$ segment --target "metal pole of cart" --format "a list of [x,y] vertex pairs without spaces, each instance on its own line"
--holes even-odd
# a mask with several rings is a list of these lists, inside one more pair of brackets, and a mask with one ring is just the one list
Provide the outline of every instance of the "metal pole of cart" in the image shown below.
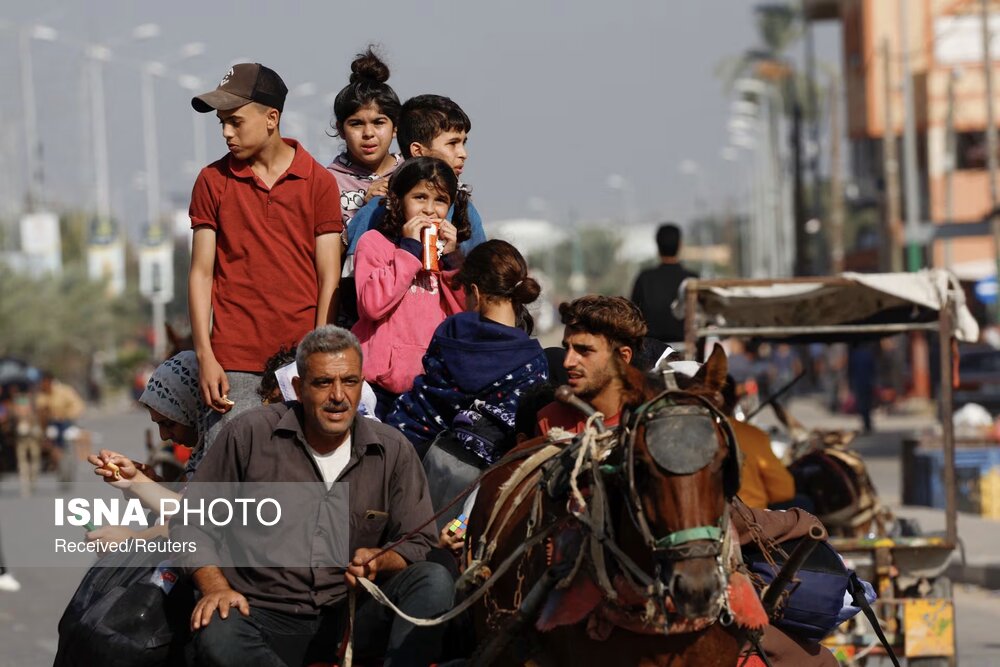
[[946,503],[946,538],[951,545],[957,545],[957,516],[954,431],[953,418],[953,332],[954,323],[953,302],[949,295],[941,307],[939,319],[940,371],[940,400],[943,446],[945,499]]
[[690,278],[685,281],[685,318],[684,322],[685,334],[684,357],[688,360],[696,360],[698,339],[698,321],[697,312],[699,280]]

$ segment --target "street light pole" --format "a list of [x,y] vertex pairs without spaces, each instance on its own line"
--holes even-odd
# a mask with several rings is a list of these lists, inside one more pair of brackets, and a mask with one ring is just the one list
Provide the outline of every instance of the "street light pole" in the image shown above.
[[920,204],[918,186],[919,175],[917,167],[915,113],[908,38],[909,28],[907,6],[912,0],[899,0],[900,42],[902,61],[902,77],[904,101],[904,133],[903,156],[906,174],[905,179],[906,231],[909,238],[907,245],[907,270],[916,272],[921,266],[920,246],[916,238],[919,226]]
[[[93,142],[93,151],[95,175],[95,203],[98,221],[106,221],[111,219],[108,153],[102,64],[110,58],[110,49],[100,45],[93,45],[87,48],[90,89]],[[125,231],[127,243],[127,226]]]
[[19,32],[19,55],[21,70],[22,99],[24,115],[24,130],[27,147],[25,164],[27,173],[27,181],[26,202],[29,213],[33,211],[37,202],[42,199],[41,187],[39,183],[40,166],[38,146],[37,117],[31,53],[30,45],[31,33],[28,28],[22,28]]
[[[995,123],[993,91],[993,64],[991,54],[991,36],[989,21],[988,0],[981,0],[980,4],[981,24],[983,48],[983,67],[985,82],[986,110],[986,118],[985,129],[987,141],[987,153],[991,201],[990,216],[994,248],[996,278],[1000,282],[1000,218],[997,213],[998,201],[997,173],[998,165],[998,152],[997,129]],[[1000,304],[994,304],[994,315],[996,319],[1000,323]]]
[[151,226],[157,225],[160,215],[160,188],[158,164],[158,146],[156,132],[154,84],[153,77],[162,74],[163,68],[159,63],[148,63],[143,66],[141,74],[141,90],[144,136],[146,184],[147,224]]

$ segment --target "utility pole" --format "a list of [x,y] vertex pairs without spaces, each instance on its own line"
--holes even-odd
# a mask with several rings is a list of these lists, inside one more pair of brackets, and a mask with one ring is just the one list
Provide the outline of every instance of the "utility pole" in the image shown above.
[[793,237],[794,249],[793,276],[805,276],[811,274],[808,249],[808,239],[805,228],[807,217],[805,199],[803,188],[803,172],[802,137],[803,132],[802,111],[793,77],[789,77],[786,91],[792,106],[792,121],[790,131],[791,136],[792,164],[793,213],[794,229]]
[[883,177],[885,184],[885,216],[884,227],[886,243],[884,247],[889,257],[882,264],[883,268],[893,272],[898,272],[902,270],[899,193],[899,164],[897,158],[895,128],[892,110],[892,91],[891,60],[888,38],[883,38],[881,47],[883,70],[884,96],[883,105]]
[[831,259],[832,269],[835,274],[844,271],[844,191],[841,173],[841,131],[839,118],[840,112],[840,94],[839,75],[835,73],[831,76],[830,91],[830,102],[829,106],[831,147],[830,162],[830,224]]
[[980,0],[982,40],[983,44],[983,68],[985,80],[986,114],[986,122],[985,126],[987,142],[987,152],[989,175],[991,209],[996,209],[998,205],[997,174],[997,130],[994,120],[993,80],[989,21],[988,0]]
[[[946,133],[945,168],[945,224],[954,224],[953,187],[953,177],[956,165],[956,137],[954,119],[955,93],[955,82],[958,75],[958,70],[954,68],[949,70],[947,92]],[[943,240],[944,262],[944,267],[949,270],[952,265],[952,241],[949,237]]]
[[903,155],[905,170],[905,192],[907,251],[907,270],[916,271],[921,268],[921,249],[916,237],[919,230],[920,201],[918,188],[919,174],[917,163],[915,111],[908,39],[909,25],[907,7],[912,0],[899,0],[900,44],[902,63],[902,70],[904,105],[904,132]]
[[111,220],[111,215],[107,132],[105,112],[105,103],[102,68],[103,61],[107,60],[110,54],[107,48],[102,46],[93,46],[88,54],[89,58],[91,89],[93,148],[96,194],[95,201],[98,221]]
[[[997,129],[995,123],[993,91],[993,66],[991,54],[991,33],[989,25],[989,5],[988,0],[980,0],[982,38],[983,46],[983,69],[985,80],[986,108],[986,121],[985,126],[987,142],[987,152],[991,200],[990,215],[996,267],[996,279],[1000,282],[1000,218],[997,214],[998,201],[997,178]],[[1000,303],[994,305],[994,316],[1000,323]]]
[[27,183],[26,202],[28,211],[33,212],[36,206],[41,201],[42,197],[40,178],[41,173],[37,125],[36,104],[30,43],[31,37],[30,28],[21,28],[19,32],[19,56],[21,68],[21,80],[24,121],[24,131],[27,148],[25,165],[27,173]]

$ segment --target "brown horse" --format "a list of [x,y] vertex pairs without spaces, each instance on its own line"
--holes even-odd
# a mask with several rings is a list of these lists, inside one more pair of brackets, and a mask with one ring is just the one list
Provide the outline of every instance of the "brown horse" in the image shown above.
[[[540,438],[521,444],[507,456],[517,459],[483,478],[469,525],[469,570],[484,579],[497,576],[486,596],[474,608],[480,664],[597,665],[734,666],[746,634],[732,622],[724,563],[727,554],[728,500],[739,486],[735,443],[719,410],[726,369],[725,353],[718,347],[694,378],[675,378],[682,389],[667,394],[631,367],[627,372],[627,391],[621,433],[599,437],[592,460],[596,475],[581,470],[580,437],[557,455],[546,454],[548,441]],[[547,455],[549,463],[528,474],[528,468]],[[500,573],[504,561],[516,563]]]

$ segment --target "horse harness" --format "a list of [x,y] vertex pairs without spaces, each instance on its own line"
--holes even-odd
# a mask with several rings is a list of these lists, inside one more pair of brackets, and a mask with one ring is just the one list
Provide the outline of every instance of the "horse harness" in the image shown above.
[[[726,625],[732,622],[726,583],[734,562],[734,529],[730,523],[728,501],[717,525],[694,527],[655,537],[645,516],[636,482],[636,445],[641,427],[646,430],[646,447],[657,466],[677,475],[693,474],[711,464],[718,454],[717,428],[725,435],[726,451],[723,463],[724,489],[727,500],[737,492],[739,484],[738,446],[726,418],[706,397],[670,388],[640,406],[626,420],[617,438],[611,431],[599,432],[594,424],[601,414],[592,415],[581,435],[562,448],[546,447],[520,465],[502,487],[468,570],[482,570],[495,551],[498,537],[523,503],[532,502],[524,540],[528,540],[543,521],[541,500],[544,493],[554,500],[567,498],[567,510],[585,532],[584,542],[558,588],[568,588],[588,554],[593,577],[607,599],[615,605],[623,597],[644,599],[644,610],[634,630],[660,634],[698,630],[718,620]],[[715,557],[720,579],[718,613],[697,623],[667,623],[666,599],[674,597],[673,585],[662,582],[662,562]],[[609,508],[605,477],[624,481],[626,506],[637,530],[654,557],[654,573],[647,572],[616,544]],[[580,476],[589,470],[589,498],[581,491]],[[615,563],[618,573],[612,576],[608,560]],[[485,568],[486,577],[500,574]]]

